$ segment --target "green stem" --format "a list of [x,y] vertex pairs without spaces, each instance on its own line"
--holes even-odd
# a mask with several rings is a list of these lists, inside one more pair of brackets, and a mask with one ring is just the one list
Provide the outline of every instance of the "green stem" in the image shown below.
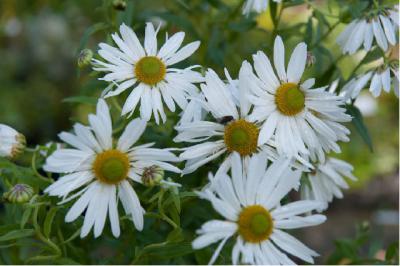
[[273,46],[274,41],[277,34],[279,25],[281,20],[281,17],[284,9],[285,7],[283,2],[279,8],[279,4],[278,6],[279,10],[278,16],[275,18],[277,19],[273,18],[272,19],[274,26],[272,33],[271,44],[271,46]]
[[158,200],[158,208],[161,216],[163,220],[170,224],[174,229],[178,228],[178,227],[173,220],[168,217],[164,212],[162,204],[163,194],[164,196],[165,190],[163,189],[161,189],[160,194]]
[[113,105],[114,105],[119,112],[120,113],[122,112],[122,108],[117,99],[117,97],[111,97]]
[[36,158],[37,150],[33,153],[31,161],[31,166],[34,173],[38,178],[47,183],[53,183],[54,181],[50,178],[45,177],[40,174],[37,170],[36,165]]
[[354,74],[355,76],[356,71],[363,65],[363,60],[364,62],[365,57],[367,54],[359,61],[359,62],[355,68],[354,68],[349,77],[349,80]]
[[55,244],[48,238],[45,237],[42,233],[38,224],[38,218],[39,206],[38,206],[34,208],[33,220],[33,224],[35,232],[38,238],[52,249],[53,249],[55,253],[54,255],[44,256],[38,256],[30,259],[27,261],[38,260],[51,260],[59,257],[63,254],[62,253],[59,247]]
[[150,244],[144,247],[133,260],[130,264],[132,265],[136,265],[139,260],[144,252],[145,252],[145,250],[150,248],[161,247],[167,244],[169,242],[160,242],[162,243],[158,243]]
[[315,46],[319,44],[329,36],[332,32],[340,23],[340,21],[338,21],[334,23],[325,34],[322,35],[318,40],[311,44],[309,49],[312,50]]

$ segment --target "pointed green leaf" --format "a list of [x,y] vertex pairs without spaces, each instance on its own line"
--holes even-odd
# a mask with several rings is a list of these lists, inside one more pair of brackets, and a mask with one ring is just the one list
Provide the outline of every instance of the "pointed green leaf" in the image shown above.
[[28,206],[23,213],[21,220],[20,227],[22,229],[24,229],[25,225],[29,219],[32,212],[32,208]]
[[34,235],[35,233],[36,232],[32,229],[23,229],[21,230],[14,230],[7,233],[1,236],[0,237],[0,241],[7,241],[12,240],[29,237]]
[[359,109],[353,105],[348,105],[347,107],[346,105],[347,111],[348,115],[349,114],[353,117],[352,122],[354,125],[357,131],[360,135],[369,148],[372,153],[373,151],[373,146],[371,138],[368,130],[363,121],[363,118],[361,113]]
[[50,209],[50,210],[47,214],[44,223],[44,235],[47,237],[51,236],[50,235],[53,222],[55,216],[58,210],[58,207],[54,207]]

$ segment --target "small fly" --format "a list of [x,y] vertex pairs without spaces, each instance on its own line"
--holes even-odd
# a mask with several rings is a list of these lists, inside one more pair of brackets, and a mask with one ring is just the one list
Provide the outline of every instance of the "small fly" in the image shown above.
[[216,119],[218,120],[216,121],[221,124],[225,125],[232,121],[234,119],[233,116],[225,116],[221,118]]

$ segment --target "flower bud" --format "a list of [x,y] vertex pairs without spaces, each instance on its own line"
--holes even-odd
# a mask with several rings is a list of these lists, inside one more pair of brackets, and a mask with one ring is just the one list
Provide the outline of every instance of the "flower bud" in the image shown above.
[[161,167],[154,165],[152,165],[152,166],[144,168],[142,175],[142,181],[145,186],[146,186],[153,187],[151,186],[159,185],[163,179],[164,175],[164,171]]
[[0,157],[7,157],[13,159],[22,154],[26,146],[26,141],[25,136],[18,132],[14,129],[6,125],[2,124],[0,124]]
[[307,52],[306,64],[308,68],[309,67],[310,67],[315,64],[316,59],[314,55],[313,56],[312,52],[308,51],[310,52]]
[[7,192],[3,194],[3,198],[7,201],[13,203],[24,203],[29,201],[32,197],[34,192],[32,188],[28,185],[24,184],[16,184],[12,189]]
[[113,5],[114,9],[122,11],[126,9],[126,1],[122,0],[114,0],[113,3]]
[[93,52],[89,49],[83,49],[80,53],[78,57],[78,66],[81,68],[90,64],[91,60],[93,56]]

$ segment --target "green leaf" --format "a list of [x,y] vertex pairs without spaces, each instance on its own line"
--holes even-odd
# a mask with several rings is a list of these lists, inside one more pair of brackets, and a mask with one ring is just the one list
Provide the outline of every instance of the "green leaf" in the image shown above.
[[106,29],[109,27],[106,23],[100,22],[101,23],[97,23],[88,28],[87,29],[84,33],[82,38],[80,42],[79,48],[77,52],[78,53],[83,49],[86,47],[88,41],[90,36],[95,33],[101,30]]
[[388,261],[396,260],[398,265],[399,251],[399,242],[397,241],[393,243],[388,246],[385,256],[385,260]]
[[256,26],[256,22],[254,20],[246,19],[241,20],[243,21],[237,22],[232,22],[228,24],[228,28],[233,31],[240,32],[244,32],[248,31]]
[[20,230],[14,230],[7,233],[1,236],[0,237],[0,241],[7,241],[12,240],[29,237],[34,235],[35,233],[36,232],[32,229],[22,229]]
[[372,153],[373,151],[373,146],[371,138],[368,130],[363,121],[363,118],[361,113],[359,109],[353,105],[348,105],[346,106],[347,110],[347,113],[351,115],[353,117],[352,122],[354,125],[357,131],[360,135],[369,148]]
[[365,56],[360,63],[365,64],[367,64],[377,60],[381,58],[382,58],[382,52],[379,47],[377,47],[371,51],[368,52]]
[[54,218],[58,210],[58,207],[54,207],[50,209],[46,216],[44,223],[44,228],[43,226],[44,234],[47,237],[51,236],[50,235],[52,226]]
[[160,246],[148,246],[143,249],[141,254],[142,258],[144,256],[158,257],[157,258],[165,259],[177,257],[189,254],[193,252],[192,245],[191,247],[191,242],[182,242],[178,243],[168,243],[164,245]]
[[26,224],[29,219],[32,212],[32,208],[31,207],[27,207],[23,213],[20,224],[20,228],[23,229],[24,229],[24,228]]
[[60,258],[55,260],[54,261],[55,264],[64,265],[80,265],[80,263],[73,260],[73,259],[65,257]]
[[175,194],[171,189],[170,191],[170,195],[176,208],[179,214],[181,211],[181,206],[179,194]]
[[307,22],[306,27],[305,38],[305,42],[309,45],[310,45],[314,42],[312,41],[313,39],[313,24],[312,20],[313,18],[314,17],[310,16]]
[[183,232],[181,228],[176,228],[168,234],[167,238],[168,242],[179,242],[184,240]]
[[270,4],[269,9],[270,13],[274,26],[274,28],[277,23],[277,3],[272,1],[270,1]]
[[96,105],[98,98],[94,97],[86,96],[72,96],[74,97],[70,97],[63,99],[63,102],[74,103],[87,104],[92,105]]

